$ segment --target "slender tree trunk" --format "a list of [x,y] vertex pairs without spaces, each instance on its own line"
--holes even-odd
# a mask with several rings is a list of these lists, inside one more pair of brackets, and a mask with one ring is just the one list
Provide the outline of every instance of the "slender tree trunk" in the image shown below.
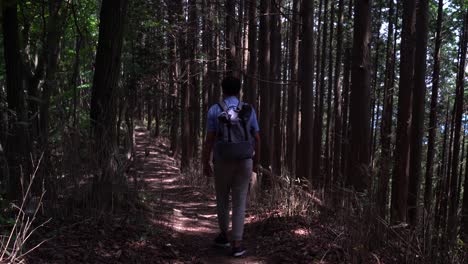
[[192,74],[195,74],[192,68],[193,65],[192,60],[195,56],[195,52],[193,44],[194,33],[192,27],[196,20],[193,13],[194,0],[190,0],[188,3],[188,16],[186,37],[184,46],[181,50],[182,54],[181,58],[183,62],[184,74],[184,82],[182,85],[182,93],[181,97],[182,101],[181,103],[183,111],[182,120],[182,138],[181,169],[185,172],[189,170],[192,165],[193,151],[195,142],[192,137],[193,135],[193,112],[192,105],[194,93],[194,89],[192,79]]
[[96,57],[95,72],[92,89],[91,106],[90,116],[92,121],[92,133],[96,148],[94,152],[97,156],[98,164],[102,171],[102,173],[96,176],[93,183],[93,190],[94,202],[100,207],[105,208],[110,205],[115,194],[113,185],[120,183],[123,179],[117,178],[116,172],[117,166],[114,156],[116,153],[116,110],[115,101],[116,91],[120,74],[120,64],[127,4],[127,0],[110,1],[112,0],[103,0],[102,3],[100,17],[99,38]]
[[465,170],[464,179],[463,190],[464,188],[463,197],[463,201],[461,213],[461,220],[460,237],[462,241],[466,241],[468,238],[468,191],[465,190],[468,190],[468,148],[466,151],[467,153],[465,161]]
[[392,120],[393,112],[393,98],[395,65],[395,53],[393,40],[394,28],[398,18],[394,11],[395,10],[393,0],[389,1],[389,13],[388,17],[389,25],[387,37],[386,57],[385,76],[383,102],[383,107],[381,131],[381,150],[382,152],[380,162],[380,170],[377,197],[377,206],[379,209],[379,216],[386,220],[388,207],[388,188],[390,175],[391,153]]
[[[441,201],[440,218],[441,239],[439,242],[438,246],[440,246],[442,252],[446,251],[449,245],[445,242],[448,241],[448,232],[447,228],[451,228],[447,225],[449,214],[449,210],[451,181],[451,173],[453,152],[452,148],[453,148],[454,135],[455,125],[456,105],[454,104],[451,111],[450,120],[450,124],[448,132],[448,145],[446,145],[446,157],[443,172],[443,188]],[[452,100],[448,99],[448,108],[450,108],[451,101]]]
[[238,77],[240,77],[240,61],[238,61],[238,47],[240,47],[237,42],[238,34],[238,25],[236,15],[236,1],[227,0],[225,1],[226,15],[226,26],[225,30],[226,40],[226,70],[228,73]]
[[323,177],[321,173],[322,155],[323,124],[324,101],[325,91],[325,76],[326,50],[328,31],[327,24],[328,26],[328,12],[329,0],[324,0],[324,7],[322,33],[322,47],[320,67],[320,73],[319,84],[315,87],[317,87],[316,96],[318,99],[316,100],[314,122],[314,128],[313,147],[314,145],[312,168],[312,174],[315,179],[312,183],[317,186],[323,183]]
[[257,1],[255,0],[248,1],[249,5],[248,28],[248,42],[249,54],[247,70],[247,81],[246,94],[247,102],[253,105],[256,110],[258,105],[257,102],[257,57],[258,52],[257,33],[258,32],[257,25]]
[[417,225],[419,217],[418,216],[418,201],[420,185],[422,154],[422,141],[424,129],[424,118],[426,87],[426,57],[427,49],[428,27],[428,0],[419,0],[417,10],[416,33],[416,37],[418,40],[418,45],[416,45],[415,56],[414,83],[413,93],[411,139],[410,170],[408,200],[408,213],[409,223],[414,227]]
[[198,159],[198,154],[200,134],[200,85],[199,78],[200,74],[198,61],[196,61],[198,50],[198,36],[197,34],[199,30],[198,23],[198,15],[197,0],[189,0],[189,14],[188,19],[189,29],[187,37],[189,48],[190,71],[188,71],[188,88],[190,91],[190,104],[189,108],[190,124],[190,133],[189,140],[192,141],[191,146],[186,146],[191,148],[189,152],[192,155],[189,157],[195,160]]
[[[179,79],[180,59],[177,54],[179,54],[179,47],[181,40],[181,32],[176,31],[168,34],[168,44],[169,48],[168,57],[172,63],[168,69],[169,85],[170,98],[171,118],[171,127],[170,131],[171,145],[171,150],[173,155],[176,156],[179,143],[178,137],[179,133],[180,115],[180,108],[178,104],[179,83]],[[171,2],[168,6],[171,10],[176,10],[175,15],[173,13],[169,13],[169,19],[168,17],[170,23],[175,23],[181,19],[174,16],[181,15],[176,7],[176,4]]]
[[371,0],[363,0],[355,3],[354,31],[352,59],[350,117],[350,148],[354,153],[350,155],[349,168],[349,178],[348,185],[352,186],[357,192],[364,192],[369,188],[370,170],[369,172],[370,155],[369,151],[370,135],[370,53],[369,49],[370,37]]
[[271,96],[271,111],[272,109],[274,118],[272,124],[273,125],[271,137],[273,144],[271,144],[271,154],[272,170],[275,175],[280,175],[281,173],[282,142],[281,137],[281,100],[282,96],[281,93],[282,85],[280,84],[281,80],[281,61],[282,57],[281,48],[282,43],[281,32],[281,18],[280,11],[278,7],[281,6],[281,0],[271,0],[272,13],[271,20],[271,52],[270,50],[271,58],[271,80],[275,83],[272,85]]
[[5,151],[8,164],[7,191],[7,197],[11,200],[22,198],[21,177],[28,173],[28,154],[29,136],[25,122],[27,122],[27,112],[24,98],[22,80],[23,82],[20,59],[20,48],[18,32],[17,4],[15,0],[8,3],[1,3],[3,14],[2,24],[3,34],[3,44],[6,75],[6,86],[8,109],[10,110],[8,116],[8,127]]
[[288,90],[287,125],[287,136],[286,141],[287,153],[286,158],[287,168],[291,175],[296,175],[297,146],[298,132],[298,90],[298,77],[299,55],[299,33],[300,27],[299,23],[300,13],[300,1],[294,0],[292,4],[292,9],[291,28],[289,44],[290,48],[289,61],[289,67],[291,84]]
[[341,164],[342,136],[342,105],[340,83],[340,78],[342,62],[343,34],[343,22],[344,4],[344,0],[339,0],[338,8],[337,21],[338,25],[337,34],[337,41],[336,50],[337,50],[335,63],[334,84],[334,116],[333,155],[332,178],[332,185],[338,185],[338,179],[342,177],[340,172]]
[[[270,92],[270,84],[264,80],[269,81],[271,60],[270,53],[271,40],[270,36],[271,34],[270,26],[271,28],[270,17],[270,0],[261,0],[260,5],[260,21],[259,44],[259,64],[263,66],[259,68],[259,75],[262,80],[259,81],[258,85],[260,89],[260,127],[262,128],[261,147],[262,145],[260,158],[261,160],[261,165],[265,168],[269,168],[271,161],[271,151],[270,147],[271,143],[270,138],[271,125]],[[269,181],[268,176],[262,178],[263,183],[268,187]]]
[[49,4],[49,11],[50,15],[48,20],[46,41],[45,46],[45,58],[46,62],[45,71],[45,78],[42,90],[40,110],[40,135],[41,149],[44,153],[44,161],[42,175],[44,177],[49,174],[48,171],[50,151],[48,146],[49,144],[49,117],[50,97],[53,91],[52,91],[57,85],[55,76],[58,69],[58,58],[60,50],[61,26],[61,21],[59,13],[62,4],[61,0],[57,1],[51,1]]
[[[434,224],[434,234],[433,240],[434,248],[439,244],[440,237],[441,239],[440,232],[442,231],[445,224],[445,214],[447,202],[447,198],[446,193],[448,192],[447,187],[447,178],[445,174],[446,166],[448,144],[448,140],[449,134],[451,130],[449,124],[449,116],[450,100],[447,100],[445,119],[444,127],[443,142],[441,153],[441,164],[438,170],[438,190],[436,194],[436,203],[434,217],[435,215]],[[437,252],[431,252],[434,254]]]
[[[343,115],[342,136],[341,167],[341,174],[346,176],[346,178],[342,179],[341,184],[346,183],[348,176],[347,170],[348,172],[349,139],[348,141],[349,133],[349,124],[348,120],[349,106],[349,99],[351,63],[351,55],[352,37],[350,33],[348,33],[345,50],[345,56],[343,84]],[[350,21],[352,20],[353,6],[353,0],[349,0],[348,16],[346,20]]]
[[435,147],[435,142],[438,124],[437,113],[439,89],[440,61],[440,51],[442,42],[441,35],[443,15],[443,0],[438,0],[438,13],[436,31],[435,45],[433,57],[434,57],[434,62],[432,78],[432,89],[429,122],[428,142],[426,167],[425,184],[424,202],[425,214],[427,214],[429,219],[432,214],[432,191],[434,167]]
[[392,222],[406,222],[407,211],[408,189],[410,153],[411,111],[412,104],[411,97],[413,88],[414,60],[414,51],[415,47],[414,42],[415,23],[416,15],[415,1],[403,1],[403,18],[401,48],[400,76],[397,124],[395,158],[395,166],[393,174],[391,202],[391,218]]
[[448,195],[450,198],[448,216],[448,224],[447,228],[449,241],[452,246],[456,243],[458,220],[459,199],[458,192],[458,175],[459,171],[458,169],[459,163],[461,130],[463,117],[464,103],[464,85],[467,49],[468,31],[468,9],[466,9],[464,17],[464,23],[460,38],[460,54],[458,66],[458,71],[456,87],[455,107],[454,124],[454,134],[453,151],[451,175],[450,180],[450,187]]
[[325,165],[324,169],[325,179],[324,183],[328,186],[330,186],[332,179],[331,180],[332,174],[331,176],[332,159],[333,161],[331,150],[332,149],[331,142],[332,144],[330,130],[331,132],[332,112],[332,108],[331,101],[332,103],[333,79],[333,43],[334,31],[333,33],[334,25],[335,6],[333,2],[331,5],[330,20],[329,28],[330,32],[329,40],[328,61],[328,79],[327,102],[327,116],[325,136],[326,137],[325,148]]
[[312,171],[311,160],[313,148],[313,102],[313,82],[314,78],[313,74],[309,74],[314,70],[314,34],[313,30],[314,20],[314,1],[303,1],[302,6],[302,31],[303,35],[300,55],[299,80],[301,87],[301,126],[300,143],[298,147],[298,160],[297,167],[298,177],[305,179],[311,179],[312,175]]
[[154,107],[153,106],[152,100],[153,98],[152,91],[152,87],[148,87],[146,93],[146,98],[147,122],[147,129],[150,133],[152,128],[153,113],[152,111]]
[[[372,71],[373,75],[372,79],[371,106],[372,111],[371,118],[371,132],[370,150],[371,160],[370,162],[372,169],[374,165],[374,158],[376,147],[377,121],[378,123],[380,112],[380,99],[381,89],[379,88],[380,82],[379,68],[380,62],[380,51],[381,41],[380,26],[378,26],[378,29],[376,30],[375,49],[373,69]],[[377,26],[382,24],[382,6],[381,4],[379,10],[377,14]]]

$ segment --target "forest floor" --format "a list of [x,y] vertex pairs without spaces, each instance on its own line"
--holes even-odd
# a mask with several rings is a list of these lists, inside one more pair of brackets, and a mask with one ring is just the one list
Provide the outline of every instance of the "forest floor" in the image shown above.
[[194,185],[188,183],[187,177],[181,174],[177,166],[177,161],[169,155],[169,145],[163,140],[151,138],[148,132],[142,129],[136,129],[136,149],[137,155],[134,167],[136,175],[139,179],[138,196],[142,204],[136,208],[131,208],[127,211],[103,218],[76,216],[74,222],[67,221],[61,222],[57,220],[40,231],[42,239],[50,239],[28,257],[28,263],[220,263],[344,263],[343,251],[336,243],[339,235],[317,218],[290,217],[271,211],[262,213],[253,205],[248,209],[245,228],[245,241],[248,251],[246,255],[240,258],[231,258],[229,249],[217,249],[211,244],[218,231],[215,210],[215,197],[210,183]]

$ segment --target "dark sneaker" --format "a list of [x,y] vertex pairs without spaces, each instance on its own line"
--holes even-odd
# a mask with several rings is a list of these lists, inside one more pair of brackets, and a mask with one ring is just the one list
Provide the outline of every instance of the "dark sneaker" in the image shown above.
[[216,246],[226,248],[224,247],[229,247],[230,245],[229,241],[224,233],[221,233],[215,238],[214,243]]
[[232,250],[232,256],[235,257],[239,257],[243,256],[246,252],[246,249],[242,246],[238,247],[234,247]]

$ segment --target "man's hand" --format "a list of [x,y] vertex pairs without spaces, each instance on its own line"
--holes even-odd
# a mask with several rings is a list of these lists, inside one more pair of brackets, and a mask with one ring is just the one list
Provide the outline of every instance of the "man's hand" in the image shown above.
[[205,144],[204,146],[202,158],[203,170],[203,174],[207,177],[212,177],[213,175],[213,171],[212,167],[210,163],[210,157],[213,146],[216,136],[215,132],[208,132],[206,136]]
[[253,172],[258,173],[259,163],[258,156],[256,155],[253,159]]

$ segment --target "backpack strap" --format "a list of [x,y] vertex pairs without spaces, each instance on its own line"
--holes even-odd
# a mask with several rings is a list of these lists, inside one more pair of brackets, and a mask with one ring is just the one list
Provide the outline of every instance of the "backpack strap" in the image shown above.
[[221,100],[221,101],[217,103],[217,104],[222,112],[227,112],[228,108],[227,110],[227,106],[224,100]]
[[[247,127],[247,120],[242,116],[238,116],[240,117],[239,119],[242,125],[244,132],[244,136],[246,141],[249,141],[250,139]],[[245,104],[241,101],[239,100],[237,107],[236,111],[237,110],[239,114],[240,115],[242,111]]]
[[[228,108],[227,105],[224,100],[223,100],[216,104],[220,107],[220,108],[223,113],[227,113],[228,112]],[[231,129],[231,124],[228,122],[226,123],[228,142],[232,142]],[[221,126],[221,124],[218,125]]]

